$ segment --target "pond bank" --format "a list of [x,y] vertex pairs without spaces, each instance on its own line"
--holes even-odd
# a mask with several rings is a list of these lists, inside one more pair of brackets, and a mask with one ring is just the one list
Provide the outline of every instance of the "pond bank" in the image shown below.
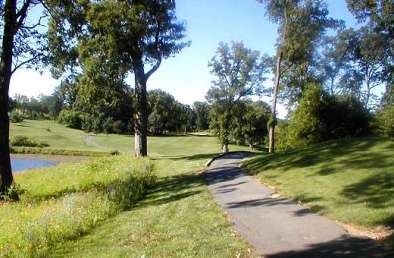
[[51,155],[31,154],[11,154],[11,159],[23,159],[42,160],[46,160],[53,161],[59,163],[74,163],[88,160],[89,159],[93,157],[81,156],[73,156],[55,155]]

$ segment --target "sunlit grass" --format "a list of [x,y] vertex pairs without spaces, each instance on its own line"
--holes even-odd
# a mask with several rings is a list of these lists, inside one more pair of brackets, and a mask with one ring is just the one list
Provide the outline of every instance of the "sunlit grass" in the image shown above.
[[386,138],[365,138],[363,139],[346,140],[324,143],[320,145],[285,153],[280,153],[253,158],[243,164],[248,171],[258,177],[261,181],[274,187],[282,194],[301,201],[315,211],[328,216],[333,219],[347,223],[371,228],[385,226],[394,228],[394,141]]
[[76,238],[87,232],[106,219],[133,205],[142,198],[147,188],[152,186],[154,178],[151,172],[149,160],[135,160],[130,157],[121,157],[103,158],[76,165],[64,165],[49,169],[36,170],[17,175],[15,179],[20,189],[20,202],[0,203],[0,257],[26,257],[47,256],[50,249],[57,243]]

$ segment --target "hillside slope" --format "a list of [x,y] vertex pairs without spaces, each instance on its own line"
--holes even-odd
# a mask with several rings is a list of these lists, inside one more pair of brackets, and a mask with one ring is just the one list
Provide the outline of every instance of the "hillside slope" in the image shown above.
[[302,202],[313,210],[329,217],[346,223],[369,228],[394,228],[394,140],[379,138],[364,138],[362,139],[350,139],[330,142],[315,146],[290,152],[256,157],[244,162],[244,166],[250,173],[255,175],[262,182],[273,187],[281,194]]

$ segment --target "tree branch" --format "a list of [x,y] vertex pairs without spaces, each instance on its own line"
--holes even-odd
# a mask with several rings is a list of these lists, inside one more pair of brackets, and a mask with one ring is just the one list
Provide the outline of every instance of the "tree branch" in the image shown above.
[[29,59],[26,60],[16,65],[15,66],[11,72],[11,75],[17,70],[22,67],[22,66],[27,64],[38,58],[40,55],[41,54],[36,54],[38,55],[35,55]]
[[27,16],[27,12],[30,5],[32,1],[33,0],[26,0],[19,11],[17,12],[16,17],[18,19],[16,25],[16,31],[22,27],[23,23],[25,20]]

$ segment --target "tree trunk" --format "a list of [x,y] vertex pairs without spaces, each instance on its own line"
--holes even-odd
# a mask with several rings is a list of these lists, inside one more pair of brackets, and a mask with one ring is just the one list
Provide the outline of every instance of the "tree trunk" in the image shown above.
[[135,120],[135,157],[147,157],[147,131],[148,121],[147,100],[146,77],[144,70],[143,64],[142,60],[139,59],[133,63],[134,68],[135,82],[136,109]]
[[222,148],[222,152],[224,153],[228,153],[229,151],[228,143],[224,143]]
[[13,42],[16,28],[16,0],[6,0],[4,8],[4,25],[0,69],[0,194],[6,193],[13,181],[10,158],[9,137],[9,118],[8,114],[9,106],[9,88],[12,71]]
[[270,125],[269,132],[269,153],[273,153],[275,150],[275,132],[276,120],[277,120],[276,116],[276,112],[277,98],[279,89],[281,70],[282,52],[283,51],[279,50],[277,58],[276,69],[276,74],[274,87],[273,91],[272,110],[273,121]]

